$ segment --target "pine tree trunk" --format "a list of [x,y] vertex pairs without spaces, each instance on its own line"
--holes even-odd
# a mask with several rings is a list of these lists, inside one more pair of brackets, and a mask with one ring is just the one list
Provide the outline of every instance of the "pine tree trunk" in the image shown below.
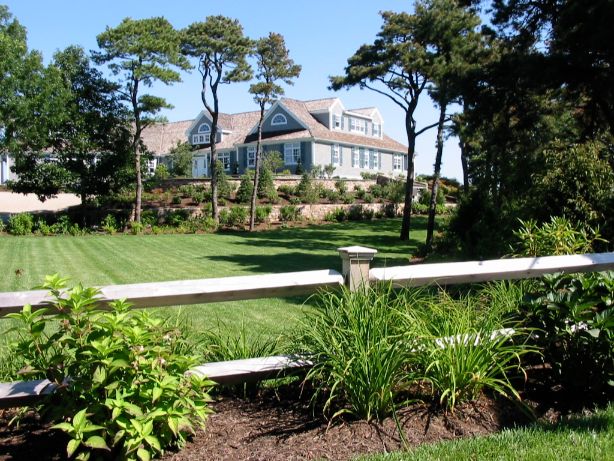
[[260,118],[258,124],[258,135],[256,151],[255,158],[255,165],[254,178],[253,189],[250,206],[250,216],[249,231],[252,232],[255,227],[256,203],[258,189],[260,170],[261,147],[262,131],[262,123],[264,116],[264,104],[261,104],[260,111]]
[[431,189],[431,195],[428,212],[427,233],[425,245],[425,250],[428,254],[432,249],[437,200],[441,170],[442,159],[444,140],[444,134],[445,116],[447,105],[446,101],[440,101],[440,111],[437,129],[436,154],[434,168],[434,172]]
[[413,197],[414,171],[414,158],[416,137],[415,122],[413,119],[413,111],[415,108],[415,104],[413,109],[409,107],[406,114],[406,128],[408,143],[407,160],[408,164],[404,206],[401,229],[399,240],[405,241],[409,240],[410,227],[411,221],[411,212]]

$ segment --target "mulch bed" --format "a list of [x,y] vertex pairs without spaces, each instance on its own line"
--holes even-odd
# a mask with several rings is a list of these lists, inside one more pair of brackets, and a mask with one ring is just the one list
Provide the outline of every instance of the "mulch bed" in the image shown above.
[[[184,449],[176,453],[168,453],[163,459],[167,461],[180,461],[209,459],[224,460],[286,460],[323,459],[346,460],[362,454],[401,450],[403,446],[394,420],[389,418],[380,423],[368,423],[345,417],[331,423],[312,411],[305,397],[300,397],[295,385],[274,390],[268,389],[249,399],[219,396],[212,405],[215,413],[210,416],[205,429],[197,433]],[[516,405],[504,400],[483,396],[476,402],[459,406],[452,415],[423,403],[414,403],[398,411],[398,418],[409,447],[438,441],[489,434],[515,424],[527,422],[526,417]],[[41,461],[65,459],[66,436],[42,424],[35,415],[29,414],[17,428],[7,423],[14,414],[13,410],[0,412],[0,461],[17,460],[32,460]]]

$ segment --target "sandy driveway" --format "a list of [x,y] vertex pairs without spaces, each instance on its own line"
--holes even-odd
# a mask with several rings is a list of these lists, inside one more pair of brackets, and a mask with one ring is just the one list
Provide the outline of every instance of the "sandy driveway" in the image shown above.
[[80,203],[80,198],[73,194],[58,194],[58,198],[49,199],[44,202],[40,202],[34,194],[17,194],[10,192],[0,192],[0,213],[4,214],[9,213],[13,213],[39,211],[51,211],[60,210]]

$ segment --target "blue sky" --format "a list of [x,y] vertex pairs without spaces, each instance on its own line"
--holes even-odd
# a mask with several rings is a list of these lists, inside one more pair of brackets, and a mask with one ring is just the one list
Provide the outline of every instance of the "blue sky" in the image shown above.
[[[175,0],[128,0],[70,1],[1,0],[28,30],[28,43],[30,48],[40,50],[47,62],[55,51],[75,43],[88,50],[97,49],[96,36],[108,26],[113,27],[119,24],[124,17],[140,18],[164,16],[177,28],[182,28],[209,15],[220,14],[238,19],[244,27],[246,35],[256,39],[273,31],[283,35],[292,57],[304,69],[294,86],[286,87],[286,96],[298,99],[315,99],[329,97],[340,97],[346,108],[374,106],[379,108],[384,118],[385,133],[407,145],[403,119],[403,111],[385,97],[370,91],[355,89],[333,92],[327,89],[329,76],[342,74],[348,58],[363,44],[373,41],[382,24],[379,10],[411,11],[414,3],[409,0],[380,0],[374,1],[338,0],[263,0],[259,1],[239,0]],[[182,76],[183,82],[167,87],[162,85],[151,88],[151,93],[165,97],[175,108],[163,114],[171,121],[193,119],[202,109],[199,73],[194,71]],[[220,98],[220,111],[229,113],[256,110],[256,106],[248,93],[249,83],[224,86]],[[435,132],[431,130],[418,138],[416,165],[417,173],[432,173],[435,149]],[[444,153],[443,175],[462,179],[457,139],[451,138],[446,141]],[[438,115],[425,94],[417,112],[418,128],[436,121]]]

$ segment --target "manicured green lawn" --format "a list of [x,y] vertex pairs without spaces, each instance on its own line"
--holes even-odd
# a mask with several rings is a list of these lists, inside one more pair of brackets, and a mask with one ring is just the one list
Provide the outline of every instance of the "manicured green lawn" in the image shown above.
[[583,460],[606,461],[614,459],[614,404],[607,409],[585,416],[578,416],[557,425],[536,425],[525,428],[504,431],[489,437],[480,437],[430,445],[425,445],[405,453],[397,453],[360,458],[365,461],[447,461],[477,460],[526,461],[574,461]]
[[[410,242],[398,241],[399,219],[368,222],[350,222],[302,228],[292,228],[253,233],[227,233],[200,235],[93,235],[80,237],[64,236],[43,237],[33,236],[24,237],[0,236],[0,267],[3,275],[0,281],[0,291],[18,291],[31,289],[41,283],[46,274],[56,273],[87,285],[100,285],[160,281],[323,269],[340,269],[341,262],[336,249],[343,246],[360,245],[376,248],[379,252],[373,266],[399,265],[406,264],[410,255],[425,238],[425,219],[417,216],[412,221],[414,228]],[[288,332],[293,327],[303,308],[304,298],[279,299],[279,298],[253,300],[182,307],[180,311],[196,328],[208,328],[220,320],[231,325],[239,325],[244,321],[251,331],[272,335]],[[0,332],[4,329],[0,322]],[[180,310],[171,308],[174,313]]]

